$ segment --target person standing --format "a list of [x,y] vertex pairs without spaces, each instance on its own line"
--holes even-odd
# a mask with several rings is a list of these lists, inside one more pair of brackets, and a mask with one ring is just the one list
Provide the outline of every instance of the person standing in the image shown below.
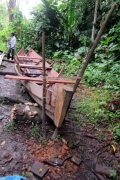
[[16,45],[16,38],[14,33],[12,31],[9,45],[9,47],[7,55],[7,59],[11,58],[10,57],[10,53],[13,61],[14,58],[14,56]]

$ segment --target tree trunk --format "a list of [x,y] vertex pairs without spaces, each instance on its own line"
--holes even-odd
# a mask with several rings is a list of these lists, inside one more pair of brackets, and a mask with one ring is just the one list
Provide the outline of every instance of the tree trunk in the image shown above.
[[16,0],[9,0],[8,10],[9,16],[9,22],[12,22],[13,20],[13,14],[12,10],[16,7]]
[[93,24],[91,37],[91,41],[94,41],[95,35],[95,26],[97,18],[97,11],[99,3],[99,0],[96,0],[95,5],[94,17]]

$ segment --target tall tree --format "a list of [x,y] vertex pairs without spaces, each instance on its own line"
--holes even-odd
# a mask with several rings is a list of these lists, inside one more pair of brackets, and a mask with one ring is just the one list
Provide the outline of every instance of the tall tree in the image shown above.
[[97,11],[99,3],[99,0],[96,0],[95,3],[94,17],[93,24],[91,37],[91,41],[94,41],[95,37],[95,26],[97,18]]
[[16,7],[16,0],[9,0],[8,8],[9,16],[9,22],[12,22],[13,20],[13,14],[12,10]]

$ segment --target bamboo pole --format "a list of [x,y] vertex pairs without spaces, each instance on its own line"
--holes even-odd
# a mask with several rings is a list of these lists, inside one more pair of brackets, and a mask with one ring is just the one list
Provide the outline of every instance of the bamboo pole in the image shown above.
[[46,120],[45,108],[46,100],[46,83],[45,68],[45,34],[43,31],[42,36],[42,59],[43,73],[43,96],[42,103],[43,101],[42,110],[42,126],[43,134],[43,138],[45,138],[46,134],[45,124]]

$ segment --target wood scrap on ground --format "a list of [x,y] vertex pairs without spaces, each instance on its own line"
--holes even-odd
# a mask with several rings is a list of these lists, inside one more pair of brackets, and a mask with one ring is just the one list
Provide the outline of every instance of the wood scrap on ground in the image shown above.
[[3,53],[1,54],[0,55],[0,66],[2,63],[3,57],[6,55]]
[[41,115],[42,112],[37,103],[27,103],[23,104],[15,104],[11,112],[11,119],[15,121],[15,122],[20,124],[24,123],[24,124],[33,122],[34,124],[38,124],[42,122]]

